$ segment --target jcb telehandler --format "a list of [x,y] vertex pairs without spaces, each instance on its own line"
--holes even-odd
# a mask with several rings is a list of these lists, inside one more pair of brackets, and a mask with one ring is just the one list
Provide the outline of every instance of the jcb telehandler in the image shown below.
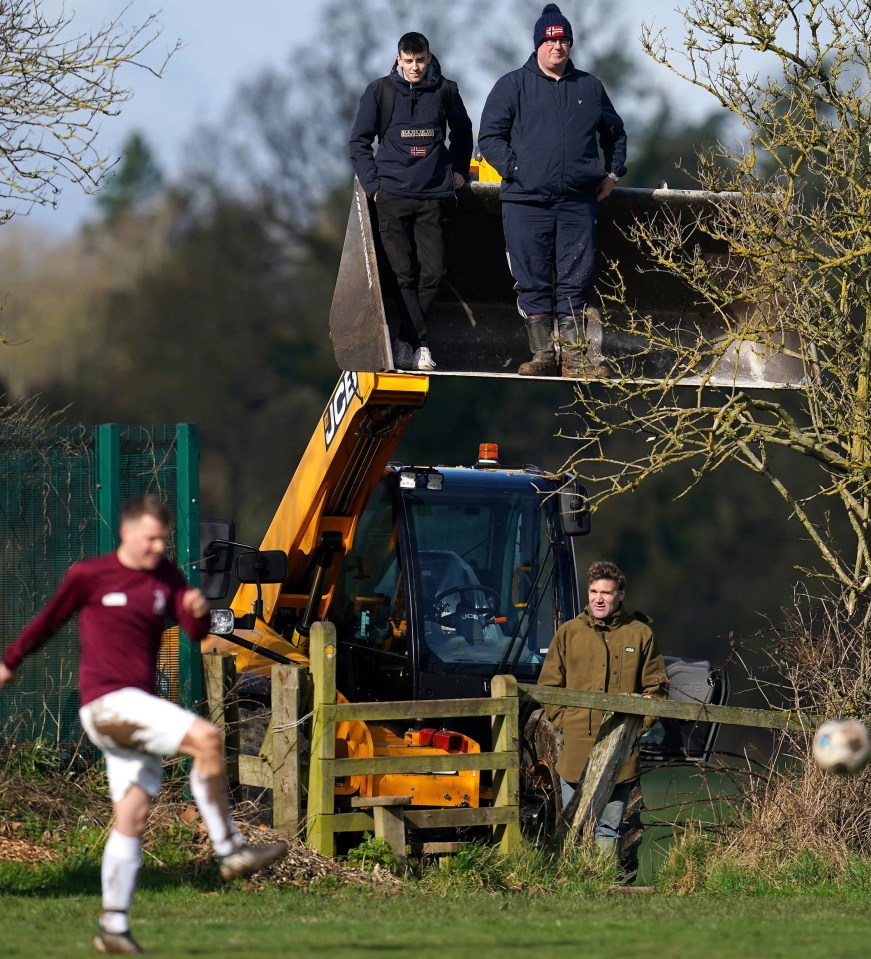
[[[337,755],[384,755],[401,748],[443,753],[475,751],[483,731],[472,727],[444,731],[426,706],[431,699],[486,696],[492,676],[506,672],[534,684],[555,629],[584,608],[577,570],[597,558],[583,489],[572,476],[500,465],[496,446],[482,444],[476,462],[466,467],[421,466],[391,462],[392,453],[413,411],[425,402],[429,380],[414,374],[344,373],[258,550],[216,543],[206,549],[207,588],[225,578],[233,549],[241,585],[229,609],[213,611],[214,648],[234,651],[249,694],[257,699],[258,676],[277,661],[306,664],[307,635],[315,620],[329,620],[337,627],[339,691],[351,701],[415,700],[421,703],[419,721],[401,727],[344,722],[337,731]],[[548,834],[558,813],[559,790],[554,788],[555,731],[539,712],[521,720],[528,733],[523,748],[523,822],[532,833]],[[414,806],[477,805],[488,800],[475,776],[461,773],[353,777],[338,784],[337,794],[366,796],[409,795]],[[715,729],[688,723],[667,729],[657,725],[646,737],[648,758],[705,759],[712,749]],[[727,693],[725,677],[706,661],[668,660],[673,697],[722,704]]]
[[[338,634],[339,691],[350,700],[410,700],[421,702],[419,721],[408,728],[345,723],[338,728],[337,755],[380,755],[402,747],[439,753],[477,749],[481,730],[432,730],[439,718],[428,714],[428,700],[487,694],[491,677],[504,671],[534,683],[556,627],[584,608],[577,572],[598,556],[583,491],[572,476],[504,467],[494,447],[484,444],[474,464],[462,468],[391,463],[391,456],[413,412],[427,399],[429,377],[395,371],[387,320],[398,304],[389,269],[384,269],[373,209],[356,181],[330,318],[330,333],[337,362],[344,371],[260,547],[244,547],[236,560],[240,587],[229,609],[214,613],[215,648],[233,650],[250,686],[274,661],[305,663],[308,631],[319,618],[333,621]],[[793,333],[783,328],[772,342],[753,335],[754,303],[737,303],[713,312],[674,277],[658,270],[628,238],[635,218],[665,216],[701,259],[718,263],[726,248],[698,226],[702,214],[730,197],[661,187],[655,190],[616,189],[600,211],[597,254],[600,283],[609,284],[618,269],[625,288],[624,304],[609,303],[610,323],[586,331],[606,359],[632,362],[633,374],[653,380],[669,375],[671,350],[656,351],[620,328],[621,309],[649,315],[663,334],[658,340],[734,343],[718,353],[713,369],[701,363],[680,382],[775,388],[801,386],[807,373]],[[498,183],[484,175],[462,191],[448,241],[448,268],[429,328],[439,373],[481,376],[512,375],[527,350],[502,243]],[[558,816],[559,790],[555,788],[555,731],[538,712],[524,719],[523,820],[529,830],[546,836]],[[410,795],[415,805],[478,804],[488,799],[466,773],[345,779],[336,792],[365,796]],[[702,724],[658,724],[643,737],[643,756],[649,760],[708,758],[717,728]],[[672,698],[722,704],[727,696],[727,678],[706,661],[667,658]],[[224,528],[222,544],[207,550],[217,580],[225,579],[236,547]]]

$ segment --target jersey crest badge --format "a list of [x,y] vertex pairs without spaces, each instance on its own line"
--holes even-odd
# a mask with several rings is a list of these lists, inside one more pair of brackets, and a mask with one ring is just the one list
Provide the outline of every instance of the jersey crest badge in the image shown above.
[[166,595],[164,591],[159,589],[154,589],[153,592],[154,598],[154,602],[152,611],[154,615],[163,615],[166,611]]

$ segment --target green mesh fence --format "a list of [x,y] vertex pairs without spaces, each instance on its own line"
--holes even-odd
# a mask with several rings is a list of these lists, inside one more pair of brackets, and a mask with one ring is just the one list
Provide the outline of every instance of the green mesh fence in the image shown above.
[[[188,475],[197,458],[195,429],[170,426],[57,426],[0,424],[0,571],[0,620],[3,624],[2,645],[6,646],[42,607],[72,563],[112,548],[117,541],[117,506],[131,497],[148,491],[166,499],[185,539],[181,545],[175,533],[168,554],[175,561],[181,556],[187,578],[196,581],[197,572],[191,562],[190,531],[197,528],[196,477]],[[58,742],[74,742],[80,738],[76,676],[78,649],[75,622],[71,621],[45,646],[28,657],[19,670],[14,684],[0,693],[0,730],[21,741],[43,737]],[[158,674],[158,692],[179,700],[179,641],[177,628],[167,631]],[[179,509],[179,470],[181,463],[184,497]],[[191,702],[190,678],[185,676],[185,700]],[[101,520],[101,514],[112,517],[111,522]]]

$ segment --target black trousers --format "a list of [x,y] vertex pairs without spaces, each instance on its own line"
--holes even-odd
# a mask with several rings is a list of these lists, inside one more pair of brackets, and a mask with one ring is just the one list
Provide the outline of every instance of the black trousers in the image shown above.
[[414,199],[379,190],[376,201],[381,242],[399,289],[401,312],[399,329],[390,329],[391,339],[401,338],[413,346],[427,345],[426,320],[445,272],[444,233],[448,213],[453,204],[452,200],[428,199]]

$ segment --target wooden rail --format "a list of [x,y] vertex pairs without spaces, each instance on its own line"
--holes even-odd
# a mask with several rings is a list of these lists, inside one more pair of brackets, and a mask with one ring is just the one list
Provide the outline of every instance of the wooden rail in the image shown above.
[[[489,825],[503,852],[513,849],[520,843],[520,754],[519,707],[521,699],[537,704],[596,709],[606,713],[582,780],[563,816],[568,841],[575,840],[590,823],[596,822],[612,792],[614,779],[635,743],[643,716],[783,730],[811,730],[818,720],[800,712],[751,709],[666,700],[634,694],[608,694],[518,683],[511,675],[493,677],[490,699],[429,700],[424,703],[427,716],[447,719],[491,717],[493,751],[475,754],[387,756],[359,758],[336,758],[335,723],[417,719],[423,706],[420,702],[336,703],[336,639],[333,624],[315,623],[310,636],[311,675],[305,668],[287,665],[272,667],[272,717],[258,756],[241,755],[239,740],[239,709],[234,694],[236,679],[234,657],[209,653],[202,657],[211,719],[225,731],[228,777],[235,793],[242,784],[273,790],[273,827],[297,833],[305,822],[308,843],[327,856],[335,853],[335,833],[373,831],[386,837],[401,858],[405,852],[405,824],[419,829]],[[455,770],[487,770],[493,773],[493,805],[486,807],[419,808],[406,803],[407,797],[354,797],[352,811],[336,810],[336,780],[350,776],[433,773]],[[307,801],[303,803],[303,737],[300,727],[308,703],[313,701]]]
[[813,717],[793,711],[779,711],[729,707],[682,701],[672,701],[636,694],[609,694],[546,686],[518,684],[521,696],[539,704],[602,710],[605,715],[582,778],[571,801],[563,812],[562,823],[565,841],[576,841],[585,829],[597,822],[612,794],[616,776],[636,743],[643,716],[691,721],[699,721],[782,730],[807,730],[817,723]]
[[[448,718],[492,716],[493,750],[488,753],[423,756],[419,755],[337,759],[335,753],[335,724],[339,721],[370,721],[393,719],[412,719],[421,715],[421,702],[336,704],[336,642],[333,624],[317,623],[312,627],[309,651],[314,688],[312,733],[307,816],[307,842],[326,856],[334,854],[336,832],[375,830],[376,814],[362,811],[337,813],[335,806],[335,779],[353,775],[409,774],[459,770],[490,770],[493,774],[493,806],[484,808],[454,807],[427,810],[394,804],[389,819],[392,832],[384,837],[393,842],[401,858],[405,853],[404,829],[395,828],[398,822],[419,828],[492,826],[494,837],[503,851],[514,849],[520,842],[519,801],[519,713],[517,684],[513,676],[496,676],[491,685],[492,699],[429,700],[424,704],[428,717]],[[388,822],[387,813],[376,813],[382,822]],[[358,804],[365,804],[365,797],[360,797]],[[370,805],[379,809],[377,800]]]
[[690,702],[666,700],[634,694],[610,694],[538,685],[517,684],[521,693],[541,704],[588,708],[630,715],[708,722],[773,729],[798,731],[812,728],[817,721],[805,714],[790,710],[781,711],[732,707]]

